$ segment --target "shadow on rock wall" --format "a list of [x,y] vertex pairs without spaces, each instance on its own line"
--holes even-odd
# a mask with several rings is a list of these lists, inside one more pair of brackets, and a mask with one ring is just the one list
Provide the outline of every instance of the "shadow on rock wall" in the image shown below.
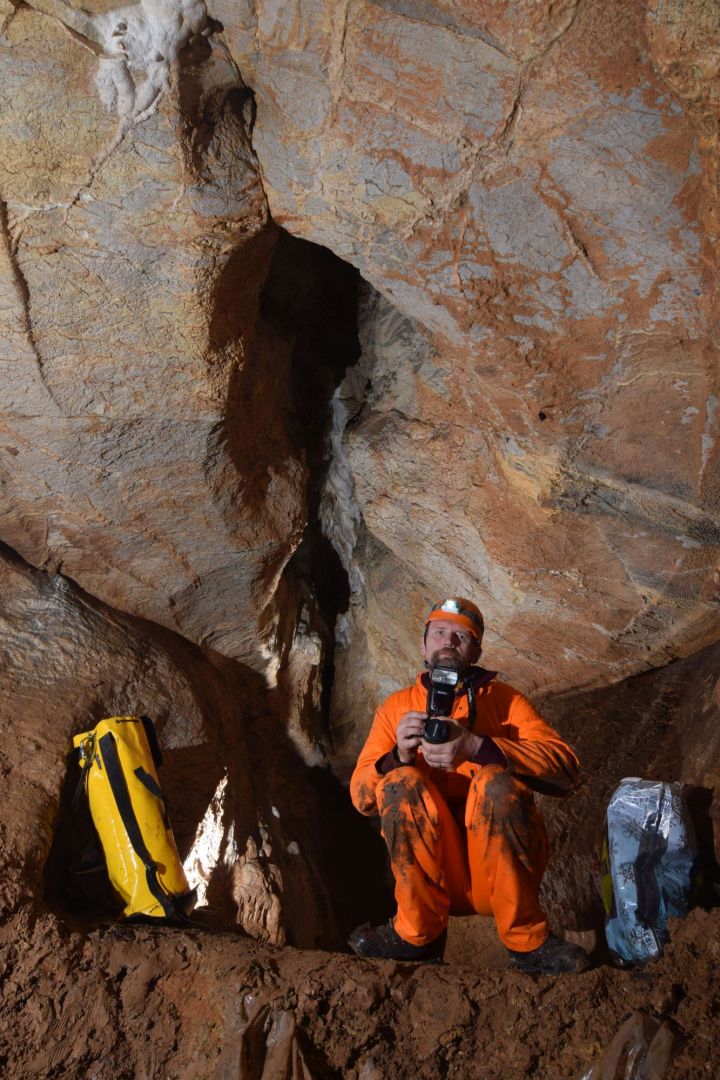
[[599,928],[603,918],[599,888],[600,868],[599,854],[605,811],[612,792],[623,777],[634,776],[667,781],[679,781],[687,785],[688,802],[695,821],[704,872],[704,890],[700,900],[710,905],[718,902],[718,861],[720,848],[720,646],[713,645],[687,658],[591,693],[563,695],[545,703],[544,712],[578,750],[583,772],[578,790],[565,801],[543,800],[554,853],[544,887],[545,902],[561,924],[573,929]]
[[[5,796],[2,827],[0,912],[6,918],[25,904],[62,903],[67,899],[63,883],[66,815],[59,811],[72,735],[93,725],[101,716],[146,713],[155,720],[164,757],[161,775],[181,856],[186,859],[214,799],[217,836],[213,849],[197,855],[188,874],[207,891],[207,907],[199,912],[200,923],[217,927],[239,927],[258,939],[309,947],[337,947],[340,935],[327,882],[336,884],[347,907],[355,882],[342,879],[343,860],[335,861],[334,836],[349,808],[328,775],[321,783],[302,761],[270,704],[264,679],[238,664],[208,654],[170,632],[115,612],[85,594],[66,579],[29,568],[7,548],[3,548],[0,571],[2,581],[3,679],[0,688],[0,719]],[[358,861],[364,863],[363,842],[357,842]],[[56,836],[47,872],[43,871]],[[223,780],[224,798],[217,797]]]

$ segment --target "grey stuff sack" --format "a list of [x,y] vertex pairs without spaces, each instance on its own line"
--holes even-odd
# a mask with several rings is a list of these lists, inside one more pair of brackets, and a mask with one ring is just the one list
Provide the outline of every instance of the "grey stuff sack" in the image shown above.
[[603,890],[606,912],[606,937],[608,946],[620,964],[637,964],[660,957],[668,938],[667,917],[685,917],[688,911],[694,879],[697,850],[694,831],[684,797],[682,784],[647,780],[631,777],[622,780],[612,796],[608,807]]

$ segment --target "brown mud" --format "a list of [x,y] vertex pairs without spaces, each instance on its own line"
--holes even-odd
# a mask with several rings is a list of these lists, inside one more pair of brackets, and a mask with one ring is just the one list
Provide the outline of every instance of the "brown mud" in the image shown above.
[[544,822],[537,808],[531,791],[504,770],[496,767],[490,767],[482,772],[475,786],[478,796],[471,825],[473,832],[500,837],[527,871],[533,873],[545,868],[548,860],[547,837]]
[[[621,971],[602,964],[586,974],[557,977],[531,976],[479,966],[468,953],[462,963],[426,966],[357,959],[347,955],[264,946],[236,934],[140,926],[84,927],[26,909],[9,920],[0,931],[2,965],[0,1060],[6,1080],[34,1077],[152,1080],[275,1077],[343,1077],[365,1080],[449,1077],[558,1080],[579,1080],[611,1041],[624,1020],[637,1009],[666,1022],[673,1035],[673,1056],[665,1080],[694,1080],[717,1077],[717,1048],[720,1043],[720,996],[717,973],[720,950],[720,910],[694,910],[685,922],[673,924],[673,939],[661,961],[636,971]],[[452,926],[457,940],[462,941],[462,919]]]

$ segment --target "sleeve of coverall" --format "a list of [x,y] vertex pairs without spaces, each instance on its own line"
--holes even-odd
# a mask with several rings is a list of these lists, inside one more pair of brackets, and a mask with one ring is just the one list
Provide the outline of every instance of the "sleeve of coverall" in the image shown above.
[[510,687],[505,687],[510,696],[505,719],[498,734],[493,733],[493,740],[507,757],[510,771],[519,777],[527,777],[535,789],[548,794],[562,795],[570,791],[577,781],[579,762],[573,750],[550,725],[544,721],[525,697]]
[[377,709],[370,731],[350,781],[350,793],[353,804],[357,810],[366,815],[371,815],[377,812],[375,790],[382,776],[376,768],[376,762],[395,746],[397,722],[405,709],[392,711],[397,719],[392,716],[385,703]]

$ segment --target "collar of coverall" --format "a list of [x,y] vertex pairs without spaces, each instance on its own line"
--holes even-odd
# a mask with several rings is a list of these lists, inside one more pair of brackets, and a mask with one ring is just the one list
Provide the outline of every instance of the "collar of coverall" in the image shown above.
[[[466,693],[468,685],[471,681],[475,691],[489,684],[496,676],[498,672],[488,670],[478,666],[472,666],[464,673],[458,686],[456,692],[459,695]],[[429,673],[425,671],[418,674],[417,679],[418,685],[422,686],[425,690],[429,689]]]

